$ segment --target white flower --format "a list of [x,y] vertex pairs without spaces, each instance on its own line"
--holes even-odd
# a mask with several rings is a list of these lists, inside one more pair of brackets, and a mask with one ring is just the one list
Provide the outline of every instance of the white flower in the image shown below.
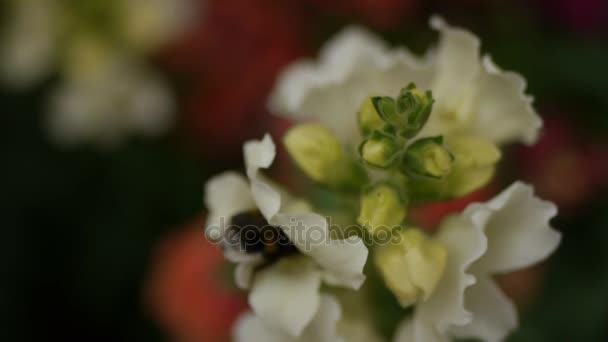
[[103,58],[86,72],[71,74],[53,93],[50,100],[50,110],[48,122],[48,128],[54,141],[62,145],[71,145],[81,143],[93,143],[112,146],[122,142],[126,136],[133,133],[148,136],[157,136],[167,131],[172,125],[175,106],[171,91],[159,75],[121,56]]
[[405,320],[399,329],[395,340],[399,342],[420,341],[426,342],[445,341],[450,337],[467,338],[479,338],[485,341],[503,341],[517,325],[517,313],[514,305],[497,286],[492,279],[493,275],[512,271],[530,266],[543,260],[555,250],[562,236],[549,225],[549,220],[558,213],[554,204],[536,198],[530,186],[517,182],[489,202],[470,204],[461,215],[454,215],[445,219],[436,238],[444,244],[448,252],[448,266],[436,290],[428,300],[417,305],[412,319]]
[[[322,282],[332,285],[358,289],[364,281],[363,269],[369,252],[359,237],[353,237],[343,240],[330,240],[328,221],[324,217],[310,212],[308,206],[293,198],[270,183],[258,171],[271,165],[275,157],[275,146],[268,134],[260,141],[250,141],[245,144],[244,149],[247,179],[234,172],[228,172],[212,178],[206,185],[205,199],[209,212],[207,234],[213,239],[232,239],[237,235],[237,244],[224,242],[225,257],[238,264],[234,275],[238,286],[250,289],[249,302],[258,319],[271,329],[295,337],[301,336],[318,311],[321,304],[320,286]],[[269,241],[264,233],[266,241],[259,240],[262,231],[271,233]],[[280,243],[279,238],[288,240],[288,244]],[[256,240],[247,238],[250,232]],[[244,231],[244,227],[255,228]]]
[[301,120],[318,120],[336,132],[345,142],[356,145],[360,137],[355,113],[368,95],[382,95],[395,96],[401,88],[413,81],[419,89],[431,89],[436,100],[431,119],[420,136],[439,134],[459,133],[478,136],[499,144],[517,141],[534,143],[542,123],[531,105],[532,99],[524,94],[526,84],[524,79],[516,73],[502,71],[493,64],[489,56],[479,57],[479,39],[467,30],[448,26],[439,18],[433,18],[430,25],[441,32],[439,45],[423,58],[417,58],[404,48],[390,48],[378,38],[358,27],[349,27],[324,46],[320,53],[320,62],[303,60],[288,67],[279,78],[269,103],[271,110]]
[[322,295],[320,301],[319,307],[314,317],[306,328],[299,337],[294,337],[280,331],[274,330],[264,323],[262,319],[250,312],[242,316],[237,322],[234,331],[234,342],[342,342],[344,340],[338,336],[336,329],[337,323],[341,316],[340,306],[336,299],[328,295]]

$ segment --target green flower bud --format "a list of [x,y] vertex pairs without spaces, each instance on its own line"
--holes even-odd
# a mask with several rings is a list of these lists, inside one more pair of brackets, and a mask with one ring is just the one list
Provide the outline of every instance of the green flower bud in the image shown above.
[[399,127],[404,124],[404,119],[397,110],[395,100],[390,97],[385,96],[381,97],[372,97],[371,100],[374,107],[376,111],[379,115],[383,121],[396,127]]
[[363,134],[366,135],[370,134],[375,130],[383,129],[382,128],[385,124],[377,110],[372,101],[372,97],[367,97],[362,104],[358,113],[359,126]]
[[295,126],[288,131],[284,137],[284,143],[288,152],[300,169],[312,179],[323,184],[340,188],[357,187],[366,179],[366,175],[359,164],[346,155],[340,143],[335,135],[328,129],[321,125],[314,123],[308,123]]
[[430,239],[418,229],[409,229],[395,234],[400,234],[398,243],[380,246],[374,256],[374,261],[386,285],[393,293],[404,308],[427,299],[435,290],[445,270],[447,255],[445,247],[438,241]]
[[443,137],[435,137],[420,139],[410,145],[404,156],[402,166],[407,173],[421,175],[436,178],[444,178],[452,172],[453,162],[453,157],[443,146]]
[[406,201],[402,199],[398,190],[387,184],[378,184],[362,195],[360,214],[358,218],[358,222],[373,233],[377,228],[391,228],[400,224],[404,219],[406,215]]
[[363,160],[369,165],[381,168],[386,168],[392,165],[397,158],[400,149],[397,141],[397,137],[386,134],[379,131],[374,131],[374,133],[360,145],[359,152]]
[[432,111],[434,100],[430,91],[424,92],[416,88],[415,84],[411,83],[409,85],[401,90],[396,102],[397,111],[403,115],[406,119],[406,124],[401,128],[404,136],[407,138],[411,138],[420,132],[428,120]]
[[[396,100],[390,97],[371,97],[371,103],[375,109],[364,112],[370,117],[364,126],[363,121],[363,114],[360,114],[360,124],[364,133],[368,132],[372,129],[377,129],[379,125],[375,122],[371,124],[372,117],[370,113],[373,112],[377,113],[383,121],[389,124],[399,131],[404,138],[411,138],[420,132],[428,120],[432,110],[434,100],[430,91],[424,92],[416,88],[416,86],[411,82],[407,87],[403,88]],[[370,105],[366,102],[365,105]]]

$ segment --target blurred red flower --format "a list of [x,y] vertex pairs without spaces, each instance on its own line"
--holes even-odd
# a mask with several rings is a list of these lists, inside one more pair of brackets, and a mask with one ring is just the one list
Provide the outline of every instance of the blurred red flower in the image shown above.
[[152,261],[152,266],[146,289],[146,306],[154,317],[167,331],[173,340],[186,342],[229,341],[232,324],[235,320],[247,307],[246,300],[242,293],[232,286],[222,282],[220,272],[225,264],[221,249],[207,241],[203,233],[203,220],[200,219],[188,225],[182,230],[164,239],[156,252]]
[[563,119],[547,119],[541,138],[536,144],[530,147],[521,147],[516,150],[516,157],[519,171],[523,179],[534,184],[540,196],[554,202],[562,209],[573,209],[585,201],[599,188],[608,184],[608,147],[584,140],[574,129],[575,125]]
[[185,127],[195,138],[200,146],[213,157],[240,156],[241,144],[247,139],[258,137],[263,132],[266,113],[266,99],[280,70],[290,62],[305,52],[308,45],[305,15],[297,1],[249,0],[210,0],[205,7],[201,20],[178,42],[167,51],[164,60],[187,80],[189,92],[185,96],[185,117],[183,121]]

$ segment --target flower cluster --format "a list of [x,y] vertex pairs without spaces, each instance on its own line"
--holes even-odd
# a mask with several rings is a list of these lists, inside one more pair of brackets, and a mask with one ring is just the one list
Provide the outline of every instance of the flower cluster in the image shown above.
[[[438,46],[421,59],[402,48],[390,48],[362,28],[348,28],[324,47],[319,61],[298,61],[284,71],[270,99],[270,108],[300,121],[281,140],[295,164],[339,206],[328,209],[317,196],[296,197],[269,180],[262,171],[270,167],[275,157],[275,144],[270,136],[244,144],[246,177],[231,171],[212,178],[205,187],[205,200],[210,214],[205,234],[222,247],[225,257],[236,264],[235,281],[239,287],[248,291],[251,310],[236,323],[233,336],[238,341],[379,341],[383,340],[427,342],[467,338],[502,342],[517,326],[517,309],[493,280],[493,276],[528,267],[545,259],[557,248],[561,236],[548,223],[557,213],[556,206],[535,196],[532,187],[517,181],[488,202],[469,204],[462,212],[445,217],[433,235],[408,220],[409,206],[463,197],[487,185],[492,179],[501,156],[500,146],[513,142],[534,143],[542,124],[525,92],[525,80],[515,73],[501,71],[487,56],[480,58],[478,38],[466,30],[449,26],[439,18],[433,18],[430,25],[441,33]],[[369,308],[376,306],[369,294],[379,287],[391,293],[396,306],[402,306],[400,321],[388,333],[377,329],[381,324]]]
[[7,3],[7,22],[0,39],[2,46],[0,54],[0,80],[16,88],[23,88],[40,82],[51,75],[56,68],[59,72],[60,83],[50,96],[48,126],[51,138],[59,144],[93,143],[108,145],[119,143],[128,133],[136,132],[145,135],[154,136],[164,132],[170,127],[175,104],[170,89],[159,73],[143,62],[145,56],[159,48],[183,29],[191,13],[192,0],[98,0],[82,1],[12,0]]

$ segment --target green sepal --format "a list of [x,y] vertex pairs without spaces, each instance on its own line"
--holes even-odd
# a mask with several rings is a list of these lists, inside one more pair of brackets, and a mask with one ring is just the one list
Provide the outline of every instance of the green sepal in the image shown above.
[[402,119],[398,113],[395,100],[393,98],[386,96],[380,97],[373,97],[372,102],[376,110],[380,116],[386,123],[399,127],[401,123]]
[[405,118],[405,125],[401,128],[402,132],[401,134],[406,138],[411,138],[415,136],[423,129],[429,118],[435,101],[432,96],[432,92],[428,90],[423,93],[416,89],[415,83],[410,83],[409,85],[401,90],[396,102],[398,111]]

